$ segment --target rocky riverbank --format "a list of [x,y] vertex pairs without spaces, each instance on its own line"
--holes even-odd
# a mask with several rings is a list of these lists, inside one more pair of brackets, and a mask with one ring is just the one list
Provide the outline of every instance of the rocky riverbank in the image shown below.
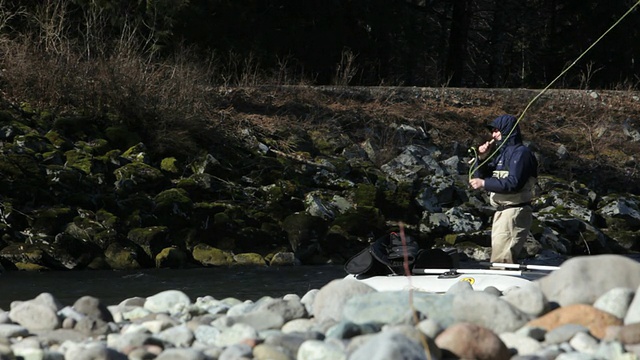
[[[475,260],[488,260],[492,208],[487,207],[486,193],[471,190],[467,182],[470,158],[467,149],[482,140],[482,124],[500,113],[519,113],[536,92],[529,90],[483,89],[258,87],[208,89],[212,118],[175,120],[170,130],[142,128],[134,120],[110,113],[87,115],[72,108],[54,111],[4,99],[0,103],[0,265],[8,270],[169,268],[242,265],[342,264],[370,242],[397,229],[400,222],[424,249],[436,246],[454,247]],[[541,97],[521,124],[527,141],[539,156],[541,195],[534,203],[534,227],[523,258],[541,253],[560,258],[587,254],[630,253],[639,251],[640,204],[636,155],[640,149],[640,131],[634,118],[640,111],[640,97],[634,92],[554,90]]]
[[467,282],[458,282],[445,295],[411,292],[378,292],[358,281],[337,279],[318,289],[311,290],[300,296],[293,294],[250,301],[234,298],[218,299],[208,296],[191,299],[179,290],[169,290],[144,298],[134,296],[117,304],[104,304],[97,298],[85,296],[70,304],[61,304],[51,293],[44,293],[33,299],[12,302],[10,310],[0,312],[0,359],[141,359],[228,360],[232,359],[283,360],[355,360],[472,359],[565,359],[637,359],[640,354],[640,298],[636,296],[640,282],[640,264],[618,255],[600,255],[571,258],[559,270],[524,287],[508,289],[503,292],[491,288],[474,292]]

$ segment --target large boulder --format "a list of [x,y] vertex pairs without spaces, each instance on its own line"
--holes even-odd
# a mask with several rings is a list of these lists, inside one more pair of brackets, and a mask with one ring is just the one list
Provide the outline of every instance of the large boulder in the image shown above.
[[585,256],[572,258],[564,262],[559,269],[540,279],[536,280],[547,299],[551,302],[555,302],[562,306],[581,303],[591,305],[602,295],[613,288],[621,287],[635,289],[640,285],[640,263],[621,255],[604,254],[604,255]]

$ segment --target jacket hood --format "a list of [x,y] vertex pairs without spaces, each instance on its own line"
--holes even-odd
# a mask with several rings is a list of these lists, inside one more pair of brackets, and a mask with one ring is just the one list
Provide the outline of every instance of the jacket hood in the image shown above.
[[505,142],[509,145],[517,144],[522,143],[522,137],[519,126],[517,123],[517,118],[511,115],[501,115],[493,120],[489,125],[491,128],[495,128],[501,131],[502,137],[501,142]]

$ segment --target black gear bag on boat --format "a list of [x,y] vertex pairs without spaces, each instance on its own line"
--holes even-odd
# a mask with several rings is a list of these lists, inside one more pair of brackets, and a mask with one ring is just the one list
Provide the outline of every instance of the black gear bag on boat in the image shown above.
[[[345,269],[347,273],[359,276],[370,276],[392,274],[404,274],[404,270],[405,250],[400,235],[396,233],[392,233],[378,239],[368,247],[364,249],[347,261],[345,265]],[[410,236],[405,236],[407,258],[410,270],[421,251],[416,241]]]

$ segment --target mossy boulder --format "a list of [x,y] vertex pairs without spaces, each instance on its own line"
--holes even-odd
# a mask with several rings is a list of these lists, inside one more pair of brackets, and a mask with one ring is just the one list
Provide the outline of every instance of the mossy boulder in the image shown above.
[[50,264],[50,257],[43,247],[39,244],[12,243],[0,250],[0,258],[3,264],[10,264],[18,269],[25,270],[38,270],[51,269]]
[[236,254],[233,258],[236,264],[241,265],[266,266],[266,262],[264,258],[260,254],[254,253],[239,253],[241,254]]
[[203,265],[208,266],[230,266],[233,262],[233,253],[226,251],[204,244],[197,244],[192,251],[192,255],[195,260]]
[[369,206],[371,207],[376,205],[377,190],[374,184],[370,184],[362,183],[357,185],[354,194],[354,201],[357,206]]
[[68,234],[59,234],[48,249],[49,254],[52,259],[52,263],[56,265],[56,267],[70,270],[77,269],[84,269],[88,264],[92,262],[95,257],[101,254],[101,249],[91,242],[78,238],[76,238]]
[[41,159],[41,161],[43,165],[57,165],[59,166],[64,165],[65,161],[64,159],[64,155],[61,151],[57,150],[52,150],[54,151],[48,151],[41,154],[40,153]]
[[82,171],[74,167],[70,167],[59,165],[48,165],[45,167],[47,184],[55,191],[64,192],[70,192],[73,190],[77,191],[82,187],[88,185],[85,181],[86,176]]
[[91,139],[90,141],[86,141],[82,140],[78,141],[74,144],[74,147],[80,150],[91,154],[95,156],[104,154],[111,150],[109,142],[105,139],[99,138],[97,139]]
[[143,143],[139,143],[132,146],[126,150],[122,153],[122,157],[129,160],[133,162],[145,163],[149,163],[149,157],[146,151],[147,151],[146,147]]
[[60,150],[65,151],[69,150],[73,148],[73,143],[63,136],[56,130],[49,130],[44,136],[55,148]]
[[30,154],[41,153],[54,150],[55,148],[51,143],[48,138],[39,135],[34,133],[27,133],[29,134],[15,136],[13,140],[14,147],[21,150],[21,152],[30,153]]
[[154,259],[155,257],[162,249],[171,245],[169,239],[169,231],[167,226],[152,226],[151,227],[139,228],[135,228],[130,230],[127,235],[127,239],[136,245],[140,246],[150,259]]
[[79,170],[86,174],[90,174],[92,172],[93,162],[93,155],[84,151],[78,149],[74,149],[68,151],[64,153],[66,160],[66,165]]
[[163,249],[156,255],[155,260],[156,268],[183,268],[187,265],[188,259],[188,255],[182,250],[176,247],[171,246]]
[[206,174],[194,174],[186,178],[180,178],[177,182],[176,187],[182,189],[186,190],[194,199],[202,199],[212,194],[218,189],[212,179],[212,175],[204,173]]
[[156,187],[161,187],[166,180],[166,178],[160,170],[141,162],[131,162],[115,170],[114,174],[116,178],[116,188],[122,192],[135,192],[147,189],[152,189]]
[[193,210],[193,203],[184,189],[173,188],[161,192],[154,198],[155,206],[153,213],[158,219],[160,223],[164,224],[170,228],[179,228],[187,226],[191,218],[191,214]]
[[291,266],[297,264],[295,256],[296,255],[292,252],[276,252],[276,253],[272,255],[269,259],[269,265],[272,266]]
[[25,154],[17,154],[9,153],[7,154],[0,154],[0,173],[2,173],[4,178],[11,178],[15,179],[20,178],[39,178],[42,174],[39,162],[34,156]]
[[73,221],[75,214],[69,207],[52,207],[35,210],[30,214],[29,223],[32,232],[52,235],[56,235],[64,230],[69,222]]
[[221,163],[211,154],[201,154],[190,164],[190,168],[193,174],[199,174],[210,173],[210,174],[214,173],[215,169]]
[[135,249],[128,246],[124,246],[118,243],[111,243],[107,248],[104,253],[105,260],[109,266],[113,269],[118,270],[124,270],[139,269],[143,267],[138,261],[138,255]]
[[309,136],[315,148],[322,154],[330,156],[334,156],[353,143],[345,133],[337,133],[329,131],[315,130],[309,132]]
[[340,215],[339,213],[331,224],[333,226],[338,226],[345,232],[351,235],[360,236],[368,236],[370,232],[379,233],[385,226],[385,220],[384,216],[378,208],[369,206],[361,206],[348,210]]
[[282,223],[282,228],[287,234],[291,248],[295,251],[302,247],[308,246],[311,243],[322,237],[326,231],[326,222],[318,217],[312,216],[306,213],[294,213],[285,218]]
[[14,264],[16,270],[23,271],[44,271],[51,270],[51,269],[45,266],[39,264],[23,262],[18,262]]
[[99,222],[105,229],[115,229],[121,226],[121,221],[119,217],[109,211],[105,209],[99,209],[95,215],[95,220]]
[[169,157],[161,160],[161,162],[160,166],[161,170],[172,174],[177,174],[180,172],[177,159],[174,157]]

